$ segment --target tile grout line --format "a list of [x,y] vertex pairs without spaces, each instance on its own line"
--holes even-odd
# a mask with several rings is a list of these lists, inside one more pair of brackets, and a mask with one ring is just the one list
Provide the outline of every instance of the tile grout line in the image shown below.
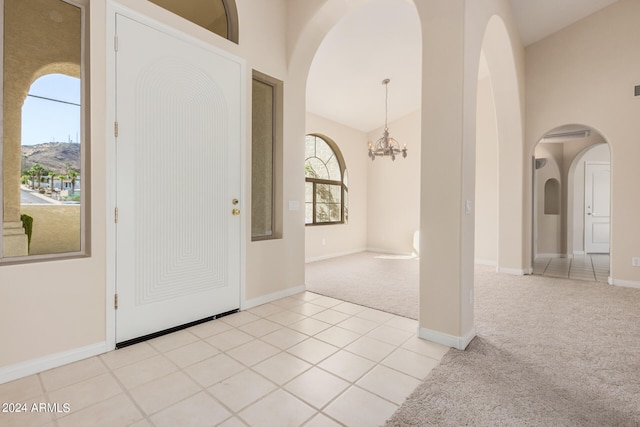
[[[404,346],[416,337],[416,333],[409,330],[408,325],[396,319],[406,319],[412,322],[417,320],[355,304],[362,309],[355,311],[347,306],[343,312],[335,307],[344,304],[354,304],[344,301],[304,291],[300,295],[315,294],[315,298],[303,297],[297,298],[298,304],[288,301],[281,305],[273,304],[273,310],[264,311],[262,315],[247,310],[254,318],[243,323],[226,322],[222,319],[215,319],[229,328],[210,334],[203,328],[201,336],[188,328],[180,332],[181,336],[173,344],[170,340],[154,343],[152,339],[143,343],[148,347],[133,356],[131,362],[129,353],[113,359],[112,368],[104,356],[110,352],[95,356],[104,370],[97,374],[59,388],[61,390],[108,373],[109,377],[118,387],[116,394],[82,407],[81,412],[119,396],[126,397],[141,417],[136,422],[145,421],[154,426],[152,417],[199,394],[203,393],[221,406],[230,415],[221,420],[222,423],[234,420],[247,423],[240,413],[278,391],[285,393],[314,411],[308,419],[302,421],[300,425],[307,424],[320,415],[342,425],[341,421],[323,412],[333,403],[354,387],[361,391],[381,399],[396,408],[401,405],[377,393],[357,383],[377,368],[383,367],[389,370],[422,381],[413,375],[383,364],[386,359],[400,350],[438,362],[438,360],[428,354]],[[257,399],[245,404],[236,411],[215,396],[210,388],[243,372],[251,372],[271,384],[275,388]],[[158,409],[151,413],[147,413],[131,392],[154,381],[162,380],[178,372],[196,386],[193,392]],[[321,407],[317,407],[293,392],[288,391],[286,387],[314,368],[345,383],[345,388],[325,402]],[[206,387],[186,371],[189,367],[219,355],[224,355],[239,364],[243,369]],[[163,362],[168,362],[167,370],[173,367],[172,371],[142,382],[128,389],[115,372],[158,356],[162,357]],[[287,355],[305,363],[304,370],[280,383],[269,378],[256,370],[257,366],[279,355]],[[372,365],[351,381],[319,365],[340,352],[359,358]],[[273,347],[278,351],[274,354],[250,365],[228,353],[251,342],[259,342]],[[183,365],[180,360],[167,356],[172,352],[196,343],[202,343],[214,349],[217,353],[199,360]],[[336,349],[319,360],[310,361],[290,352],[292,347],[313,340]],[[252,339],[223,350],[208,341],[216,336],[231,331],[246,333]],[[285,331],[306,336],[302,340],[283,347],[268,342],[265,337],[278,331]],[[354,334],[355,338],[343,340],[339,334],[335,338],[344,345],[337,344],[321,339],[318,335],[332,328]],[[326,324],[325,328],[318,330],[303,328],[306,332],[291,328],[291,325],[308,319]],[[276,329],[263,333],[261,327],[257,325],[253,333],[249,333],[240,328],[252,323],[266,321],[278,325]],[[268,318],[282,313],[292,313],[303,317],[299,321],[280,323]],[[360,355],[347,347],[366,337],[375,346],[371,348],[363,347]],[[41,394],[46,401],[51,402],[51,397],[45,385],[41,372],[37,376]],[[366,322],[367,328],[360,328],[358,324],[353,325],[356,331],[340,325],[351,319],[356,319]],[[294,309],[304,304],[309,304],[322,310],[311,309],[309,315]],[[46,423],[59,427],[61,421],[75,412],[59,417],[54,417]],[[400,340],[392,339],[393,331],[406,333],[406,337]],[[381,328],[385,328],[376,335],[368,335]],[[322,313],[327,313],[327,317],[315,318]],[[318,299],[323,299],[323,304],[313,303]],[[184,341],[182,334],[186,334],[189,342]],[[374,343],[385,344],[378,349]]]
[[[394,371],[408,376],[412,378],[417,378],[413,376],[382,364],[382,361],[399,349],[404,348],[403,345],[416,335],[412,334],[399,344],[392,344],[374,337],[369,337],[367,334],[380,327],[385,325],[398,315],[393,315],[392,317],[381,322],[372,320],[356,316],[367,309],[365,309],[353,314],[340,312],[349,316],[336,324],[327,323],[331,326],[312,335],[303,334],[308,337],[300,342],[280,350],[280,354],[284,353],[311,365],[311,367],[291,378],[282,384],[277,384],[254,369],[254,367],[265,361],[277,356],[276,354],[251,366],[245,365],[242,361],[235,359],[249,370],[265,379],[276,386],[278,388],[270,392],[258,399],[246,405],[237,412],[234,412],[236,416],[240,417],[239,413],[279,390],[291,396],[316,410],[315,414],[303,423],[303,425],[307,423],[317,415],[321,414],[335,421],[337,421],[324,412],[329,405],[347,392],[352,387],[356,387],[361,390],[378,397],[399,408],[399,405],[376,393],[366,389],[357,383],[378,366],[383,366]],[[348,382],[349,385],[320,408],[315,407],[310,403],[288,391],[285,386],[306,373],[314,367],[332,376]],[[319,366],[319,364],[328,359],[337,353],[343,350],[348,353],[374,363],[375,364],[352,382],[338,375]],[[360,333],[344,329],[358,334],[361,336],[340,348],[315,336],[333,327],[340,327],[339,324],[354,317],[375,322],[378,325],[365,333]],[[350,351],[346,347],[362,337],[368,337],[379,342],[393,346],[395,348],[380,361],[376,361]],[[311,339],[312,338],[337,348],[338,350],[316,362],[312,363],[288,351],[293,347]],[[322,321],[313,317],[320,313],[333,309],[336,306],[324,307],[326,309],[304,317]],[[301,332],[289,328],[290,325],[281,325],[282,329],[286,329],[299,333]],[[262,339],[265,335],[255,338],[267,344],[272,345]],[[432,359],[431,357],[405,349],[407,351]],[[386,326],[398,330],[404,330],[393,326]],[[284,311],[290,311],[289,308],[284,308]],[[313,300],[305,302],[313,304]],[[265,317],[261,317],[261,319],[270,320]]]

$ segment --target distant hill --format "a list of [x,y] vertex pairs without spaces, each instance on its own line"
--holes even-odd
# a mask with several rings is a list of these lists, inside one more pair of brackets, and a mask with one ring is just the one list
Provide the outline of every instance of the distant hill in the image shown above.
[[22,145],[22,151],[23,159],[22,170],[29,169],[37,163],[47,169],[52,170],[60,174],[66,174],[68,163],[70,169],[80,172],[81,167],[80,158],[80,143],[56,142],[51,142],[34,145]]

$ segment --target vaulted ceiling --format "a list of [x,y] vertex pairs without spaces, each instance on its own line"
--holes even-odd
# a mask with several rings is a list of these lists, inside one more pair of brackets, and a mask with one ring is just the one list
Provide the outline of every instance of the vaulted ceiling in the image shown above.
[[[413,0],[371,0],[360,8],[342,19],[331,31],[323,41],[314,59],[309,75],[307,87],[307,111],[367,133],[384,125],[385,110],[385,89],[382,79],[390,78],[388,101],[389,122],[420,108],[421,56],[421,28]],[[618,0],[510,0],[522,43],[527,46],[613,3]]]

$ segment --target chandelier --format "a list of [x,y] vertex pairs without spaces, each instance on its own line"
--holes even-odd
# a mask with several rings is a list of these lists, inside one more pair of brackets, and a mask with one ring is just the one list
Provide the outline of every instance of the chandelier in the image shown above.
[[375,145],[373,145],[369,142],[368,156],[370,157],[372,161],[375,160],[376,156],[391,156],[391,160],[395,160],[396,155],[402,153],[403,158],[407,157],[406,143],[401,150],[400,143],[389,135],[389,131],[387,122],[388,98],[388,84],[391,80],[387,78],[382,81],[385,86],[385,124],[382,137],[376,141]]

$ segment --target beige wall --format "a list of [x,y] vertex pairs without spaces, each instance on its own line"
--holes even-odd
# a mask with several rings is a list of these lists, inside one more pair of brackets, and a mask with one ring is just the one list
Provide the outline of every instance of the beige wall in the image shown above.
[[[523,145],[524,107],[524,51],[519,41],[510,12],[508,1],[486,1],[476,5],[486,13],[494,13],[488,20],[482,44],[482,51],[484,55],[492,84],[493,97],[495,106],[498,141],[498,228],[497,233],[498,245],[498,271],[514,274],[526,274],[530,267],[530,244],[526,243],[530,234],[528,223],[530,215],[530,198],[525,197],[522,190],[530,176],[530,160],[524,153]],[[478,11],[476,25],[482,21],[483,15]]]
[[[367,162],[367,210],[368,214],[367,233],[367,245],[370,250],[392,253],[410,254],[414,252],[413,243],[414,233],[420,229],[420,171],[421,139],[420,110],[389,123],[390,136],[399,141],[401,145],[407,144],[408,153],[406,158],[398,157],[393,161],[389,158],[378,158],[373,162],[365,155]],[[368,141],[374,144],[382,135],[382,127],[368,133]],[[428,203],[434,209],[438,203],[435,199]],[[364,155],[367,150],[361,150]]]
[[[535,192],[535,208],[536,234],[534,238],[535,245],[534,248],[536,256],[557,256],[564,255],[562,240],[563,233],[562,222],[563,217],[566,216],[566,210],[562,209],[556,214],[545,214],[545,186],[548,180],[554,179],[558,182],[560,191],[565,181],[563,171],[561,168],[564,162],[563,151],[563,144],[558,143],[556,144],[539,144],[536,149],[535,156],[538,159],[546,159],[546,164],[541,168],[536,171]],[[566,192],[559,191],[560,200],[566,199]]]
[[614,283],[640,287],[640,268],[631,266],[631,257],[640,256],[640,228],[635,220],[640,206],[640,199],[631,195],[637,194],[638,169],[637,164],[640,154],[640,145],[636,142],[640,129],[640,98],[633,96],[634,86],[640,83],[640,56],[631,54],[637,50],[637,41],[640,37],[640,27],[636,22],[640,12],[640,2],[633,0],[621,0],[599,12],[527,48],[526,52],[527,98],[526,108],[527,116],[526,137],[527,151],[531,153],[539,138],[548,130],[564,124],[580,123],[596,129],[611,146],[612,186],[611,273]]
[[349,219],[346,224],[332,225],[310,226],[305,227],[305,257],[307,262],[320,259],[362,251],[366,249],[367,241],[366,229],[368,220],[367,197],[367,168],[369,159],[366,154],[367,138],[364,133],[312,114],[308,113],[306,117],[306,133],[317,133],[328,136],[338,145],[346,163],[348,178],[348,201]]
[[478,81],[478,90],[476,127],[477,131],[476,140],[476,172],[475,195],[475,263],[497,266],[498,252],[498,245],[497,241],[498,231],[498,140],[495,107],[490,77],[486,77]]
[[[490,0],[471,2],[443,0],[416,3],[422,24],[423,48],[421,197],[420,324],[420,336],[463,349],[475,335],[473,315],[474,219],[477,86],[481,48],[485,55],[493,85],[499,144],[499,267],[505,271],[521,273],[525,271],[528,250],[523,243],[526,205],[523,199],[524,161],[522,146],[522,98],[524,91],[524,73],[523,51],[518,41],[508,1]],[[432,200],[438,201],[438,210],[430,209]]]

